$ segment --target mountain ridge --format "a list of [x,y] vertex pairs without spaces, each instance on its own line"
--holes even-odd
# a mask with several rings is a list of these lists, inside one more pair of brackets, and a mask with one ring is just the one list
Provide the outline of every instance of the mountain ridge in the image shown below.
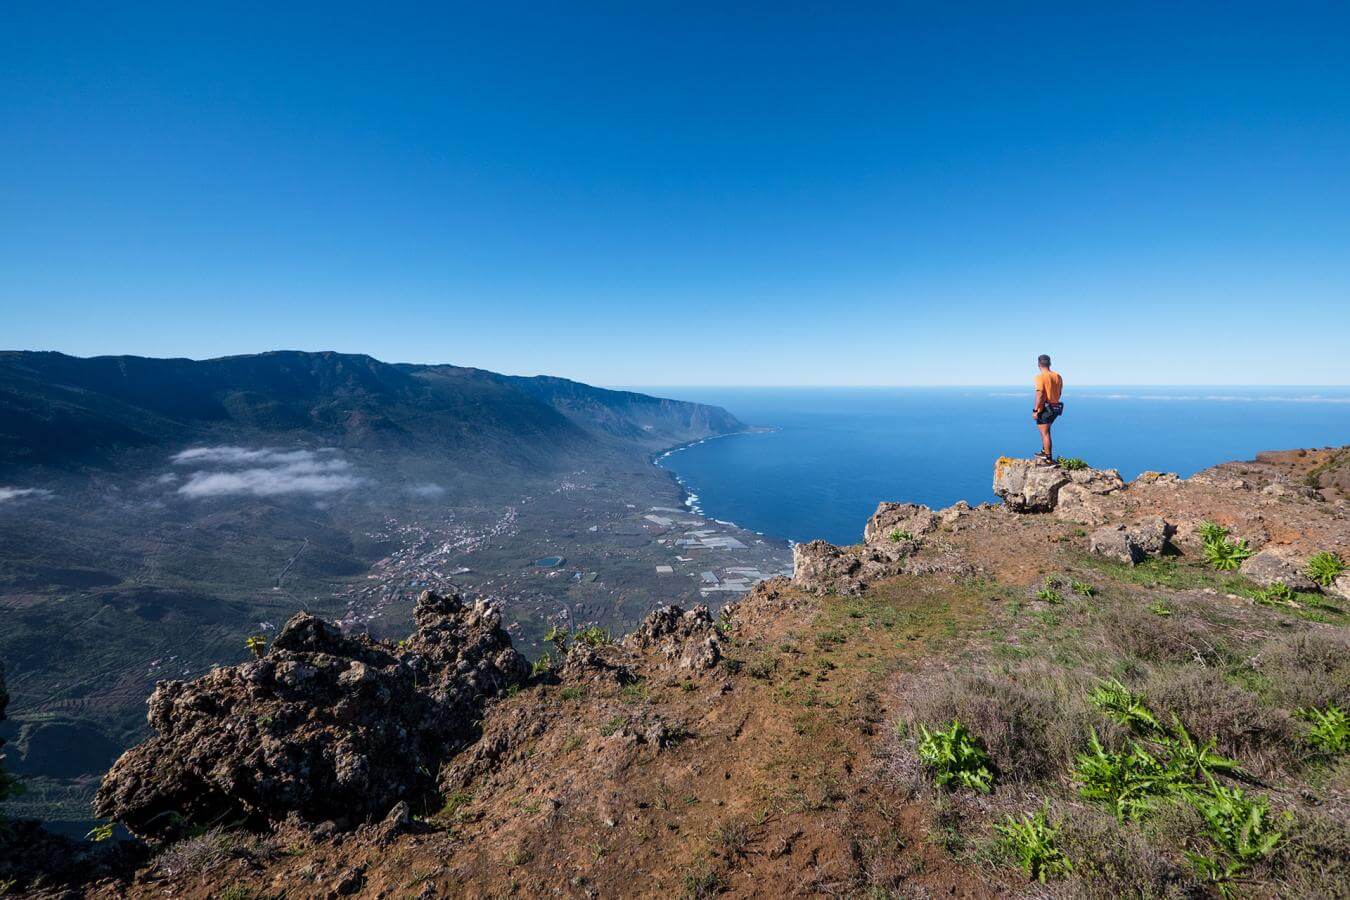
[[509,376],[471,367],[385,363],[367,355],[330,352],[281,351],[199,360],[129,356],[74,357],[52,351],[0,351],[0,465],[107,466],[119,451],[210,438],[220,431],[250,431],[280,436],[306,432],[348,447],[403,448],[436,446],[447,451],[489,449],[494,456],[515,455],[539,465],[540,454],[521,451],[523,447],[541,442],[548,453],[580,450],[596,444],[618,449],[627,441],[648,450],[745,427],[723,408],[615,391],[549,376]]

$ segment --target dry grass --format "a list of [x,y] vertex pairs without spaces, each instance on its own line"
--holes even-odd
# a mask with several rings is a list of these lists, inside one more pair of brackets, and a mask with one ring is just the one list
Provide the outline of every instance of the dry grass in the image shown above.
[[1342,631],[1319,631],[1293,635],[1272,641],[1256,656],[1253,667],[1263,678],[1263,690],[1276,702],[1289,708],[1313,706],[1322,707],[1334,702],[1343,708],[1350,707],[1350,635]]
[[1057,777],[1083,744],[1089,725],[1096,722],[1084,701],[1085,689],[1078,681],[1048,665],[1029,662],[1009,673],[950,673],[932,680],[911,702],[911,724],[943,724],[957,718],[982,740],[995,765],[999,783],[1035,783]]
[[1074,866],[1073,878],[1052,888],[1053,896],[1101,899],[1126,897],[1177,898],[1198,896],[1197,886],[1187,873],[1153,846],[1135,826],[1120,823],[1112,816],[1095,808],[1074,804],[1060,808],[1062,827],[1059,844]]
[[1151,706],[1165,720],[1174,713],[1192,734],[1215,739],[1220,752],[1238,760],[1246,771],[1267,776],[1279,769],[1297,765],[1300,754],[1298,729],[1287,711],[1266,706],[1250,691],[1224,680],[1215,671],[1192,667],[1159,669],[1145,682],[1144,689]]
[[1191,617],[1160,616],[1150,611],[1145,603],[1126,600],[1104,609],[1099,619],[1102,646],[1121,654],[1151,663],[1196,663],[1206,665],[1222,664],[1226,657],[1224,645],[1211,629]]
[[231,859],[242,857],[266,858],[273,850],[271,843],[267,838],[249,832],[216,827],[196,836],[179,841],[171,845],[159,854],[154,861],[155,868],[165,876],[201,875],[207,873]]
[[1288,830],[1288,840],[1282,851],[1262,867],[1262,875],[1276,885],[1278,895],[1286,897],[1350,897],[1350,822],[1345,808],[1334,811],[1298,809]]

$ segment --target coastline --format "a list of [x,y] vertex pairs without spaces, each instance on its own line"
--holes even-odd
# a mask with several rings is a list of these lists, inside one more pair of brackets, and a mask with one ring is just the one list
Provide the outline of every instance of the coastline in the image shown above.
[[750,426],[742,430],[714,435],[692,441],[685,442],[652,452],[649,457],[649,463],[669,476],[675,483],[681,495],[681,504],[691,512],[708,519],[717,524],[751,534],[770,542],[780,542],[790,549],[796,542],[788,538],[783,538],[746,528],[733,521],[714,518],[708,515],[699,504],[700,495],[692,490],[682,476],[660,464],[662,460],[676,453],[722,438],[751,434],[760,434],[771,433],[781,430],[779,426]]

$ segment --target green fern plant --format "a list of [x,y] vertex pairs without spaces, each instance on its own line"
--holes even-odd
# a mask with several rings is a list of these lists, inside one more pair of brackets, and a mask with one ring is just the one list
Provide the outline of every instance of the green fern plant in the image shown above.
[[575,640],[593,647],[605,646],[613,642],[610,633],[605,629],[597,624],[593,624],[576,631]]
[[1309,746],[1321,753],[1335,755],[1350,751],[1350,718],[1347,713],[1335,704],[1330,704],[1325,709],[1303,708],[1296,711],[1297,715],[1311,723],[1311,728],[1303,738]]
[[543,639],[553,645],[560,656],[565,655],[567,650],[569,635],[569,631],[566,626],[560,626],[555,624],[551,626],[544,636]]
[[1306,575],[1323,588],[1330,587],[1340,575],[1346,572],[1349,567],[1340,557],[1337,553],[1326,551],[1313,555],[1306,564]]
[[1019,820],[1009,815],[1003,824],[996,824],[994,828],[1001,848],[1015,858],[1022,869],[1029,877],[1043,884],[1049,880],[1067,875],[1072,871],[1071,861],[1057,845],[1058,827],[1050,822],[1048,804],[1040,810]]
[[[24,793],[24,786],[17,778],[0,768],[0,802],[10,798],[18,797]],[[0,810],[0,824],[3,824],[4,814]],[[4,756],[0,753],[0,764],[3,764]]]
[[946,730],[930,731],[927,727],[920,725],[919,757],[923,763],[933,770],[936,784],[946,787],[965,787],[980,793],[990,793],[994,775],[990,758],[977,738],[973,736],[959,720],[953,720]]
[[1200,537],[1202,544],[1206,544],[1221,542],[1227,538],[1229,533],[1227,528],[1216,523],[1210,520],[1203,520],[1196,528],[1196,533]]
[[1063,602],[1064,598],[1059,591],[1052,587],[1046,586],[1037,591],[1036,595],[1036,599],[1049,603],[1055,604]]
[[1245,795],[1240,788],[1223,786],[1211,780],[1208,789],[1191,797],[1190,802],[1206,822],[1207,835],[1219,851],[1235,863],[1243,867],[1272,855],[1284,839],[1285,833],[1282,829],[1292,818],[1289,814],[1277,818],[1271,815],[1269,804],[1263,797]]
[[1240,863],[1203,853],[1188,851],[1183,851],[1197,876],[1225,900],[1238,897],[1237,888],[1240,878],[1246,867]]
[[1162,730],[1159,722],[1147,707],[1144,695],[1132,691],[1116,678],[1099,683],[1088,695],[1089,702],[1103,714],[1138,734],[1156,733]]
[[1072,778],[1079,784],[1079,794],[1086,799],[1106,803],[1120,821],[1137,821],[1152,811],[1160,800],[1176,792],[1176,780],[1172,770],[1137,742],[1132,739],[1122,751],[1108,751],[1103,748],[1094,729],[1089,735],[1089,749],[1078,756]]
[[1216,569],[1224,571],[1236,570],[1241,563],[1253,555],[1253,551],[1249,548],[1245,539],[1233,539],[1226,537],[1220,540],[1204,543],[1204,552],[1207,562]]
[[115,824],[110,822],[96,825],[85,835],[86,839],[95,842],[102,842],[108,840],[113,837],[115,829]]
[[1233,776],[1240,773],[1240,767],[1236,761],[1223,756],[1216,751],[1216,741],[1212,738],[1202,744],[1193,738],[1175,714],[1171,718],[1170,734],[1158,740],[1165,749],[1168,757],[1168,764],[1178,779],[1188,782],[1212,781],[1215,775]]
[[1297,594],[1291,587],[1282,582],[1276,582],[1258,591],[1254,594],[1256,601],[1265,605],[1274,605],[1297,606],[1296,598]]

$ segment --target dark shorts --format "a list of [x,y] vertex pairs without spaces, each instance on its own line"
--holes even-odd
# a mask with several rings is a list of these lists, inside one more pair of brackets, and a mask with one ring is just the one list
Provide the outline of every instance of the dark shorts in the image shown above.
[[1063,412],[1063,403],[1047,403],[1036,416],[1036,423],[1039,425],[1049,425],[1059,417]]

